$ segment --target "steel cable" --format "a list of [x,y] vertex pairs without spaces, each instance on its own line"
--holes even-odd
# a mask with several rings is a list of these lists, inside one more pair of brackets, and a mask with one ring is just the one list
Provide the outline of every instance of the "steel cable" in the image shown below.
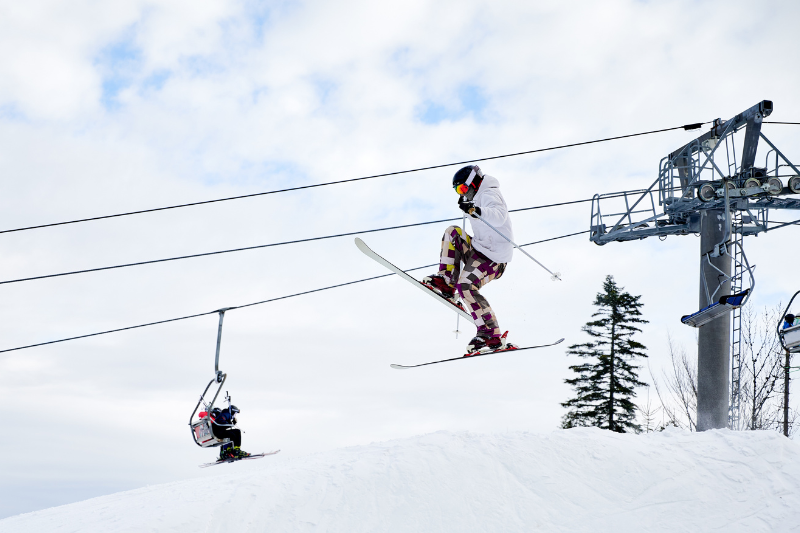
[[[0,353],[4,353],[86,338],[118,332],[184,320],[218,313],[219,309],[211,311],[137,325],[103,331],[23,346],[1,350]],[[224,308],[228,311],[245,308],[286,299],[319,292],[331,289],[338,288],[396,275],[394,273],[390,273],[315,289],[236,306]],[[588,231],[584,231],[528,243],[520,246],[527,246],[560,239],[582,234]],[[437,266],[437,263],[404,270],[408,272]]]
[[[165,258],[150,260],[72,271],[0,281],[0,285],[2,285],[88,273],[159,263],[210,256],[294,244],[330,239],[348,236],[421,226],[459,220],[459,218],[450,218],[381,228],[342,233],[324,236],[293,240],[252,246]],[[581,200],[564,202],[509,210],[510,213],[574,204],[591,201],[591,198]],[[623,193],[612,193],[607,198],[622,197]]]
[[687,130],[697,129],[707,122],[693,124],[618,136],[551,147],[455,162],[367,176],[288,188],[203,201],[186,203],[169,206],[147,209],[53,223],[4,230],[0,230],[0,234],[65,225],[155,212],[255,197],[353,182],[417,172],[453,166],[543,152],[604,142],[682,129]]

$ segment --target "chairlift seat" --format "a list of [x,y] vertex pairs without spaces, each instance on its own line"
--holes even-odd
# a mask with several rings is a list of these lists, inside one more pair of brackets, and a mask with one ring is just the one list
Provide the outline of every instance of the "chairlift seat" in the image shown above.
[[[730,311],[741,306],[750,292],[749,288],[741,292],[731,295],[722,296],[718,301],[690,315],[684,315],[681,319],[681,323],[694,327],[700,327],[717,318],[726,314]],[[800,339],[800,333],[797,338]]]
[[800,352],[800,325],[796,325],[780,331],[781,336],[783,337],[784,343],[789,352],[794,353]]
[[206,417],[198,421],[191,424],[192,433],[197,444],[202,447],[214,447],[219,446],[230,441],[230,439],[217,439],[214,435],[212,430],[210,418]]

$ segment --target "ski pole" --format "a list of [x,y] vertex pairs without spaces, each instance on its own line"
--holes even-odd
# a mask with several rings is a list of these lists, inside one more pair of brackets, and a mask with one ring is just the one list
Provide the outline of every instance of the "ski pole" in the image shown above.
[[470,215],[477,218],[492,229],[499,235],[509,242],[512,246],[520,251],[532,260],[549,273],[551,274],[551,280],[553,281],[557,280],[562,281],[560,273],[554,273],[516,244],[507,237],[496,228],[472,210],[471,211]]
[[[459,327],[460,314],[457,314],[457,320],[456,329],[454,332],[457,340],[460,332]],[[466,233],[466,213],[464,213],[462,217],[462,231],[465,235]]]

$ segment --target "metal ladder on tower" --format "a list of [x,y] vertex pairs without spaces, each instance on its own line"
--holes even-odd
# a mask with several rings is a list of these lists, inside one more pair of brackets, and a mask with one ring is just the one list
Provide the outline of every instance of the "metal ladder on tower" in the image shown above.
[[[740,416],[740,388],[741,366],[741,307],[737,307],[732,310],[731,349],[731,384],[730,397],[729,428],[733,430],[739,430]],[[743,251],[742,215],[740,210],[731,210],[731,242],[733,250],[733,276],[731,280],[731,293],[735,294],[742,291],[744,268],[742,257]]]

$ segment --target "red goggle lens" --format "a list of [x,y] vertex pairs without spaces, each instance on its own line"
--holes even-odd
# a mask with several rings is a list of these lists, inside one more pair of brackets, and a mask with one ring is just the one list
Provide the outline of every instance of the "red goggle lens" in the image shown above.
[[460,195],[462,195],[466,194],[469,189],[469,187],[465,184],[459,184],[454,187],[455,191]]

